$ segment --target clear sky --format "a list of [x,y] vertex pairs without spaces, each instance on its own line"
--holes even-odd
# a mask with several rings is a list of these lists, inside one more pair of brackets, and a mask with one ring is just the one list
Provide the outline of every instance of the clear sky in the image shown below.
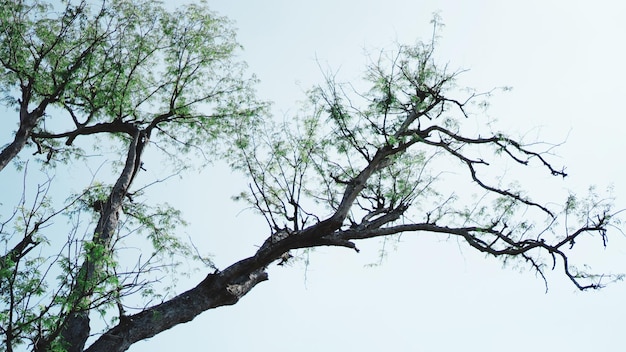
[[[556,162],[565,164],[571,176],[558,187],[583,192],[589,184],[614,185],[620,206],[626,205],[623,129],[626,63],[624,44],[626,6],[617,1],[398,1],[220,1],[208,1],[216,11],[234,20],[245,49],[241,56],[260,79],[259,95],[275,102],[274,113],[281,118],[298,109],[297,101],[303,99],[302,92],[323,78],[318,65],[336,70],[342,80],[358,79],[366,61],[365,52],[430,37],[432,12],[438,12],[445,23],[438,56],[453,67],[470,69],[461,78],[461,84],[484,89],[504,85],[513,87],[513,91],[493,97],[489,113],[512,133],[529,133],[550,141],[567,143],[556,150]],[[579,292],[558,270],[548,275],[550,290],[546,295],[542,280],[526,269],[504,267],[497,261],[474,252],[463,243],[428,234],[406,235],[380,267],[364,267],[375,261],[381,241],[359,245],[363,252],[324,248],[316,250],[306,271],[303,264],[270,268],[270,281],[261,284],[234,306],[216,309],[145,342],[134,345],[130,351],[181,350],[222,351],[530,351],[624,351],[626,283],[616,284],[598,292]],[[219,168],[196,176],[177,190],[178,202],[206,197],[212,201],[186,202],[185,214],[193,224],[188,233],[212,252],[219,267],[251,254],[267,233],[264,223],[250,211],[241,211],[240,204],[231,204],[228,198],[246,184]],[[613,231],[608,250],[602,250],[599,241],[588,243],[589,252],[582,253],[614,272],[626,272],[626,245],[623,234]],[[529,190],[543,186],[519,181]]]
[[[438,12],[445,23],[437,56],[452,67],[470,69],[460,78],[460,84],[487,90],[496,86],[512,86],[513,91],[494,96],[489,112],[507,131],[565,144],[556,150],[556,163],[565,165],[571,177],[558,186],[560,191],[570,189],[583,193],[588,185],[613,186],[620,206],[626,208],[624,116],[623,102],[626,95],[626,50],[624,46],[626,7],[619,1],[592,1],[383,0],[252,1],[209,0],[211,8],[235,21],[244,51],[240,54],[260,80],[259,96],[274,101],[274,114],[280,119],[297,110],[304,91],[324,79],[319,66],[337,71],[339,79],[347,81],[359,78],[367,59],[364,54],[430,37],[432,13]],[[131,347],[131,352],[156,351],[461,351],[624,351],[626,283],[618,283],[596,292],[578,292],[559,270],[548,273],[549,291],[546,295],[543,281],[525,268],[502,267],[502,263],[477,253],[461,242],[428,233],[403,236],[379,267],[365,267],[376,260],[382,242],[359,243],[360,254],[344,249],[316,249],[306,270],[303,262],[269,269],[270,280],[259,285],[234,306],[210,310],[194,320]],[[169,184],[163,190],[163,199],[180,208],[191,225],[186,231],[203,252],[211,252],[220,269],[251,254],[269,233],[262,219],[229,198],[246,187],[246,181],[218,165],[202,173],[187,175],[183,182]],[[581,253],[613,272],[626,272],[626,241],[621,233],[614,231],[605,251],[598,240],[587,243],[589,250]],[[178,292],[185,291],[207,274],[201,271],[188,280],[181,279]],[[543,189],[544,185],[519,181],[528,189]]]

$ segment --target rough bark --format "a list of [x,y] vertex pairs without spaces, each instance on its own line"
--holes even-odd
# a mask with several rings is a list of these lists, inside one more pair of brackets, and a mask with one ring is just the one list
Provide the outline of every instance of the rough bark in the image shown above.
[[332,234],[340,229],[356,196],[361,192],[368,177],[384,160],[390,151],[381,149],[374,157],[372,161],[351,183],[344,192],[342,204],[332,217],[304,229],[300,232],[281,237],[276,242],[271,235],[253,256],[237,262],[223,271],[210,274],[197,286],[165,302],[134,315],[121,317],[119,324],[105,333],[86,350],[90,352],[101,352],[125,351],[135,342],[151,337],[178,324],[188,322],[205,311],[216,307],[235,304],[257,284],[268,279],[266,267],[286,252],[292,249],[325,245],[342,246],[357,249],[354,244],[339,238],[333,238]]
[[268,265],[278,259],[282,254],[291,249],[327,245],[340,245],[347,246],[345,242],[329,240],[328,236],[339,228],[341,223],[330,219],[312,226],[304,230],[299,234],[290,235],[277,242],[273,242],[270,237],[253,256],[242,260],[221,271],[210,274],[195,287],[163,303],[150,308],[132,316],[122,316],[118,325],[106,332],[87,349],[88,352],[114,352],[127,350],[133,343],[156,335],[179,324],[190,321],[207,310],[222,306],[233,305],[259,283],[268,280],[268,276],[265,270]]
[[[81,308],[87,304],[93,293],[93,279],[99,273],[100,267],[99,257],[87,254],[87,258],[94,258],[90,260],[85,260],[80,267],[77,281],[72,290],[73,296],[79,299],[72,303],[74,307],[67,315],[66,319],[58,333],[47,337],[45,343],[41,343],[37,349],[43,351],[49,348],[48,343],[57,338],[67,346],[68,352],[82,352],[90,332],[89,320],[89,310]],[[118,226],[119,216],[126,194],[139,167],[141,154],[144,146],[147,142],[146,132],[135,129],[129,147],[125,165],[110,193],[108,198],[103,207],[99,221],[94,232],[92,244],[109,249],[112,240]]]
[[39,120],[43,114],[43,110],[41,107],[30,113],[28,111],[28,105],[31,95],[31,90],[30,86],[22,86],[22,95],[20,103],[20,124],[12,142],[0,152],[0,171],[2,171],[11,160],[16,157],[26,144]]
[[188,322],[204,311],[221,306],[232,305],[236,303],[257,284],[268,279],[267,274],[262,270],[255,270],[255,261],[249,258],[234,265],[226,271],[208,275],[200,284],[188,291],[183,293],[168,301],[134,315],[121,317],[119,324],[104,334],[85,351],[92,352],[104,352],[125,351],[135,342],[151,337],[178,324]]

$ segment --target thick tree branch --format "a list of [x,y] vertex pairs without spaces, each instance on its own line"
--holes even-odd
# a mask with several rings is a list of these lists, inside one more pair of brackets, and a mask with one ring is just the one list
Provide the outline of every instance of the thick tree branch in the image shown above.
[[197,286],[159,305],[152,307],[134,315],[123,317],[118,325],[106,332],[84,351],[89,352],[114,352],[127,350],[133,343],[153,336],[176,325],[190,321],[201,313],[209,309],[234,304],[259,283],[268,279],[267,275],[263,270],[253,269],[259,265],[254,265],[255,261],[250,258],[240,262],[223,272],[217,272],[209,275]]
[[[2,63],[4,67],[11,68],[18,76],[27,77],[26,82],[22,79],[20,84],[21,96],[19,102],[20,120],[19,127],[12,142],[0,152],[0,171],[4,169],[9,162],[19,154],[30,137],[34,128],[39,124],[49,105],[57,101],[75,77],[78,70],[84,65],[85,61],[95,48],[103,42],[110,33],[105,31],[93,38],[89,38],[86,46],[73,60],[66,68],[52,74],[54,84],[50,92],[38,92],[35,88],[36,77],[24,71],[16,69],[9,63]],[[44,58],[59,44],[64,35],[64,31],[77,19],[78,12],[73,14],[67,23],[65,22],[51,44],[35,58],[33,65],[33,71],[36,76]],[[42,95],[42,99],[32,111],[28,109],[34,95]],[[94,18],[96,23],[104,13],[103,8]],[[70,9],[69,4],[66,10],[65,16]],[[60,81],[55,81],[58,74]]]
[[69,347],[68,352],[81,352],[89,335],[89,309],[91,297],[95,288],[99,283],[97,276],[101,275],[101,263],[108,254],[110,245],[118,226],[119,216],[126,195],[138,168],[143,147],[147,142],[144,131],[135,130],[129,147],[125,165],[100,212],[100,218],[94,232],[93,240],[87,249],[86,258],[79,270],[76,281],[70,295],[74,300],[71,304],[71,310],[67,314],[66,318],[60,329],[43,339],[37,348],[44,351],[49,343],[58,337],[63,343],[67,343]]
[[75,130],[66,132],[59,133],[37,132],[32,134],[33,137],[43,139],[52,139],[67,138],[65,145],[71,145],[77,136],[104,133],[121,133],[126,134],[132,137],[138,129],[133,123],[127,122],[117,119],[116,119],[111,122],[98,123],[94,125],[81,127]]
[[1,151],[0,152],[0,171],[2,171],[11,160],[16,157],[26,144],[34,127],[36,126],[41,116],[37,116],[36,114],[28,113],[28,102],[30,99],[30,94],[26,87],[23,87],[22,100],[23,98],[20,108],[20,124],[12,142]]

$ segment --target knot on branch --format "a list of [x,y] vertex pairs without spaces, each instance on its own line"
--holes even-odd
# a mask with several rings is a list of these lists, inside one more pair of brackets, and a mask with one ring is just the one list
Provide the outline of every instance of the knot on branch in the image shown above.
[[271,235],[265,241],[262,245],[259,250],[260,251],[266,250],[272,247],[288,237],[294,233],[288,229],[281,229]]
[[237,300],[246,294],[257,284],[261,282],[269,280],[268,274],[262,270],[258,270],[251,273],[245,277],[234,281],[233,283],[226,286],[226,290]]

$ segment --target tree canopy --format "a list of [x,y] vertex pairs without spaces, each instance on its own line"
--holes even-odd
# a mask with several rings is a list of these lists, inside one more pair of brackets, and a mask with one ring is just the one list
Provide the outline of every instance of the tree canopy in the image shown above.
[[[538,200],[522,181],[494,175],[505,165],[513,170],[531,169],[556,177],[566,177],[565,169],[551,162],[551,144],[525,141],[493,129],[482,114],[490,94],[456,86],[459,72],[437,63],[434,57],[439,19],[433,19],[433,37],[428,41],[383,51],[366,68],[363,82],[344,83],[327,73],[324,84],[311,89],[300,112],[281,122],[269,115],[268,104],[255,97],[253,76],[248,76],[236,56],[239,49],[231,22],[210,11],[204,2],[171,11],[152,1],[64,1],[60,3],[4,0],[0,10],[0,94],[17,119],[5,119],[4,126],[15,126],[12,139],[0,148],[0,172],[15,171],[25,174],[22,195],[14,204],[3,204],[0,220],[0,329],[3,351],[26,348],[36,351],[123,351],[136,342],[183,323],[212,308],[233,304],[266,279],[269,264],[290,262],[294,250],[326,246],[344,247],[358,252],[357,241],[410,233],[434,233],[460,238],[472,249],[529,267],[542,277],[545,270],[558,268],[580,290],[600,288],[608,276],[585,271],[585,263],[572,262],[570,254],[579,237],[596,236],[606,246],[607,230],[618,223],[610,200],[592,192],[586,198],[571,194],[564,200]],[[250,256],[220,269],[181,238],[182,217],[176,208],[150,203],[150,182],[137,183],[149,155],[158,157],[175,175],[190,167],[210,167],[210,161],[223,160],[250,180],[235,198],[267,220],[266,239]],[[206,277],[182,294],[169,286],[157,272],[176,269],[176,256],[192,258],[205,265]],[[73,189],[57,189],[53,174],[62,167],[88,175]],[[89,175],[90,158],[106,153],[108,161],[100,165],[108,171]],[[131,257],[127,245],[131,240],[151,249]],[[94,330],[93,317],[109,321],[103,331]],[[44,181],[27,183],[26,173],[38,173]]]

